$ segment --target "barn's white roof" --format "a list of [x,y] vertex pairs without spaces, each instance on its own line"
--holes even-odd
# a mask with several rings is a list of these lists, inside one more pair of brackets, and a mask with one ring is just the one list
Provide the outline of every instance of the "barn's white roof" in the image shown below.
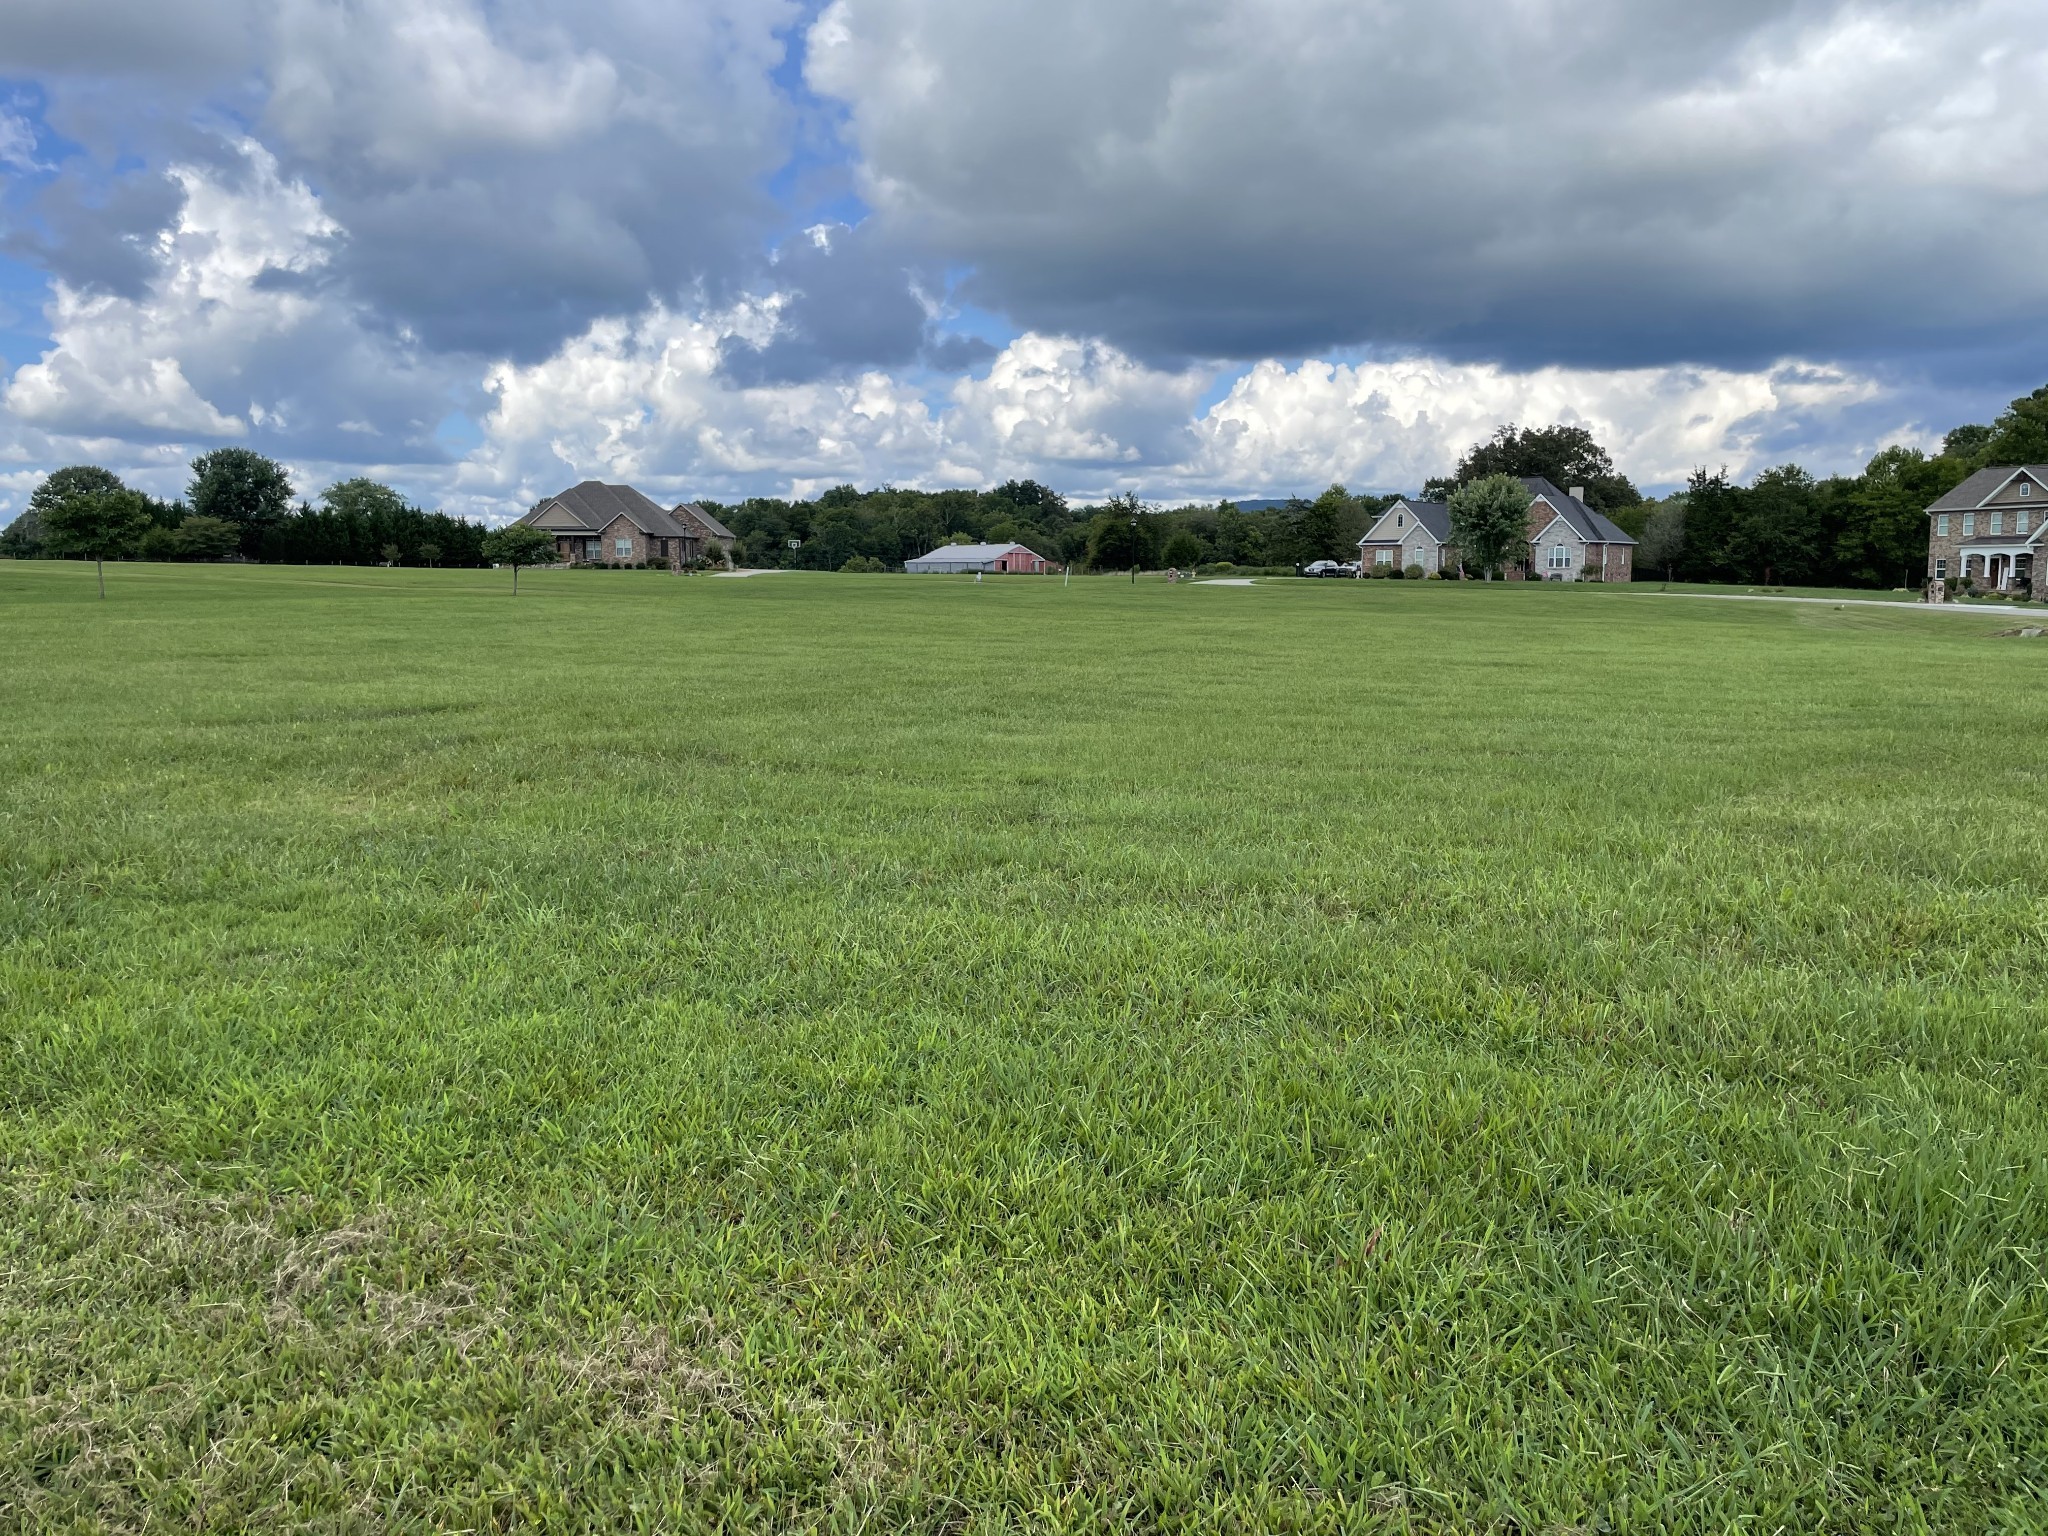
[[1010,551],[1024,549],[1026,553],[1031,553],[1025,546],[1014,542],[941,546],[909,563],[934,562],[981,564],[995,561]]

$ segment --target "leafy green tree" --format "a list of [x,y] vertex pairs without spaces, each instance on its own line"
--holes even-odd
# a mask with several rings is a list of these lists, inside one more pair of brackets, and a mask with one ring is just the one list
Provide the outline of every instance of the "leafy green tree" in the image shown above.
[[431,541],[420,543],[417,551],[419,559],[429,567],[435,566],[439,563],[443,552],[440,545]]
[[1718,582],[1738,579],[1735,561],[1735,544],[1744,492],[1731,481],[1725,468],[1711,474],[1701,466],[1690,479],[1685,493],[1687,500],[1686,541],[1680,564],[1686,580]]
[[134,551],[153,525],[147,496],[118,485],[114,488],[72,494],[54,502],[43,515],[48,542],[53,552],[94,559],[101,600],[105,598],[104,561]]
[[2013,401],[1994,423],[1990,436],[1976,456],[1981,465],[2015,465],[2048,463],[2048,385]]
[[1667,583],[1684,554],[1687,498],[1680,494],[1655,504],[1646,521],[1637,553],[1639,565],[1648,570],[1663,570]]
[[1464,566],[1481,570],[1489,582],[1495,573],[1523,563],[1527,559],[1530,493],[1517,477],[1497,473],[1474,481],[1452,492],[1449,499],[1450,537]]
[[1183,569],[1192,569],[1203,563],[1206,553],[1201,539],[1185,528],[1174,532],[1165,542],[1161,558],[1168,567]]
[[523,566],[550,564],[556,561],[556,546],[553,534],[529,525],[513,524],[493,531],[483,539],[483,556],[493,564],[510,566],[513,571],[513,595],[517,594],[519,569]]
[[51,544],[48,519],[51,513],[70,501],[125,489],[123,483],[114,473],[96,465],[76,465],[56,469],[33,489],[23,513],[10,528],[21,527],[15,541],[29,553],[56,554],[61,552]]
[[[1917,587],[1925,577],[1929,530],[1925,508],[1968,475],[1967,458],[1944,453],[1931,459],[1916,448],[1897,445],[1882,450],[1867,464],[1864,474],[1846,485],[1844,513],[1834,552],[1834,565],[1840,579],[1855,585]],[[1988,440],[1990,429],[1980,429]]]
[[238,552],[240,535],[234,525],[223,519],[202,515],[187,516],[172,534],[173,548],[179,557],[192,560],[224,560]]
[[41,511],[33,506],[27,506],[4,529],[0,529],[0,558],[19,559],[35,558],[44,553],[46,534]]
[[319,494],[319,501],[328,511],[343,515],[359,516],[372,521],[379,519],[392,520],[403,516],[410,508],[396,490],[363,476],[331,484]]
[[1822,531],[1819,521],[1815,481],[1809,473],[1794,464],[1762,471],[1743,498],[1731,541],[1734,563],[1747,577],[1765,582],[1801,582],[1812,578],[1821,559]]
[[1347,516],[1353,509],[1352,499],[1343,484],[1333,484],[1300,512],[1295,524],[1301,557],[1297,563],[1304,564],[1314,560],[1341,558],[1344,554],[1344,538]]
[[1511,423],[1498,427],[1487,441],[1474,445],[1460,462],[1451,486],[1466,485],[1491,475],[1546,478],[1563,490],[1583,486],[1587,505],[1608,514],[1637,505],[1642,499],[1631,481],[1616,471],[1610,456],[1585,427],[1565,425],[1523,429]]
[[1231,502],[1225,501],[1217,505],[1214,542],[1218,558],[1235,564],[1256,566],[1267,563],[1269,553],[1264,532],[1256,522]]
[[1972,463],[1992,439],[1993,429],[1985,424],[1965,424],[1952,429],[1944,437],[1940,456]]
[[1155,518],[1132,492],[1113,498],[1100,509],[1090,522],[1087,555],[1089,566],[1096,571],[1149,569],[1157,563],[1159,539]]
[[265,534],[281,525],[291,513],[293,492],[286,471],[276,462],[250,449],[229,447],[202,454],[194,460],[187,496],[192,514],[220,518],[237,528],[241,553],[253,558],[261,554]]

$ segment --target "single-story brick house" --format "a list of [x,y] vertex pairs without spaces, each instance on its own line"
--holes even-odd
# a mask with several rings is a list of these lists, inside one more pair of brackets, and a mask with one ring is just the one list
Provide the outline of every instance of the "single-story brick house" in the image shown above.
[[[1543,477],[1523,477],[1531,496],[1528,517],[1529,554],[1525,566],[1506,571],[1507,579],[1624,582],[1632,580],[1633,537],[1585,503],[1582,487],[1565,493]],[[1450,516],[1447,504],[1404,498],[1387,508],[1359,541],[1361,576],[1373,568],[1421,566],[1426,573],[1459,570],[1458,554],[1450,542]]]
[[1043,574],[1054,568],[1043,558],[1019,543],[986,543],[942,546],[924,555],[904,562],[908,573],[974,573]]
[[555,534],[558,554],[566,564],[641,564],[650,560],[664,561],[674,570],[705,556],[729,561],[734,538],[731,531],[701,508],[687,502],[666,510],[632,487],[589,480],[543,501],[517,521]]
[[1929,506],[1930,538],[1927,575],[1930,582],[1971,577],[1979,590],[2034,592],[2037,558],[2048,542],[2048,465],[1996,466],[1978,471]]

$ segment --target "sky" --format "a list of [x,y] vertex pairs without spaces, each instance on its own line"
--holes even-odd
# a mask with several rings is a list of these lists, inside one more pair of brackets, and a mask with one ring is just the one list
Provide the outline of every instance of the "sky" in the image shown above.
[[807,496],[837,483],[939,487],[1034,477],[1080,500],[1127,489],[1158,503],[1352,489],[1414,491],[1500,422],[1585,424],[1645,489],[1678,485],[1694,468],[1852,470],[1889,443],[1927,446],[2048,379],[2048,0],[1431,0],[247,0],[5,0],[0,36],[0,521],[56,466],[93,461],[160,495],[180,494],[194,453],[245,444],[285,462],[302,495],[359,473],[386,480],[423,505],[498,521],[585,477],[630,482],[659,497]]

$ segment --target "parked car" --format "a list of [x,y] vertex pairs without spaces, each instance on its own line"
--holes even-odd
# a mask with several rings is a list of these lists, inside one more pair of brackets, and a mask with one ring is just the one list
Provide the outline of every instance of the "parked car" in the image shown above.
[[1356,561],[1341,562],[1339,571],[1334,574],[1356,579],[1361,573],[1361,563]]
[[1325,577],[1340,576],[1346,574],[1341,563],[1333,560],[1322,559],[1311,562],[1300,568],[1300,574],[1307,577]]

